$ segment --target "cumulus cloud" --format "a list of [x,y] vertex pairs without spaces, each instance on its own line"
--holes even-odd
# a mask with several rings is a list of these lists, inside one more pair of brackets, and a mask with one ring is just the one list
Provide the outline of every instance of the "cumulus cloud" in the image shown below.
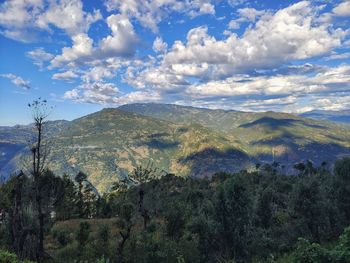
[[95,10],[94,13],[87,13],[83,11],[83,5],[81,0],[58,0],[54,1],[49,1],[49,8],[39,16],[36,22],[37,26],[44,29],[48,30],[51,25],[63,30],[70,35],[74,35],[87,32],[91,24],[102,18],[101,13],[97,10]]
[[56,56],[51,62],[51,67],[58,67],[65,64],[68,64],[68,66],[73,66],[82,62],[90,58],[93,52],[93,41],[87,34],[83,33],[79,34],[72,37],[72,41],[73,43],[72,47],[64,47],[61,54]]
[[304,1],[278,11],[272,15],[262,17],[256,24],[255,28],[248,28],[241,38],[234,34],[223,40],[217,40],[207,33],[207,27],[201,27],[190,30],[187,36],[187,44],[180,41],[176,41],[170,50],[164,57],[164,64],[167,65],[183,63],[207,63],[216,65],[216,69],[217,73],[238,73],[253,69],[266,68],[277,66],[287,61],[292,60],[306,59],[330,52],[334,48],[340,46],[345,33],[342,29],[329,30],[329,25],[324,24],[320,25],[312,23],[315,16],[315,11],[309,2]]
[[168,47],[167,43],[162,40],[162,38],[158,37],[154,40],[153,45],[153,50],[157,53],[163,53],[167,51],[167,47]]
[[[238,74],[255,74],[259,72],[269,71],[273,74],[296,74],[312,72],[318,70],[309,65],[291,67],[282,69],[287,62],[308,59],[329,53],[334,49],[340,46],[346,34],[342,29],[332,28],[331,24],[315,22],[318,17],[318,7],[313,6],[310,2],[303,1],[272,13],[249,9],[241,9],[242,16],[250,20],[258,19],[254,27],[247,27],[246,31],[240,36],[233,34],[229,34],[226,39],[218,40],[209,34],[207,25],[191,29],[188,33],[185,41],[177,40],[160,59],[160,61],[139,69],[131,68],[126,79],[127,83],[137,88],[154,88],[160,90],[178,92],[182,90],[191,91],[191,94],[209,92],[227,95],[256,93],[255,87],[246,85],[232,90],[232,82],[240,81],[245,82]],[[279,93],[284,89],[283,85],[298,85],[291,75],[288,82],[285,78],[261,79],[262,86],[258,89],[263,93],[266,86],[266,93],[272,92]],[[286,72],[272,72],[274,68],[280,68]],[[276,87],[279,81],[283,84],[281,88]]]
[[[349,1],[344,1],[329,9],[323,9],[312,1],[301,1],[279,10],[260,10],[252,8],[253,4],[245,0],[228,0],[229,5],[233,7],[231,20],[226,31],[213,33],[210,23],[192,28],[183,37],[171,43],[163,40],[160,35],[165,36],[162,31],[151,43],[142,44],[136,31],[141,26],[157,32],[159,23],[175,15],[186,21],[182,16],[194,17],[200,15],[215,15],[216,0],[146,0],[106,0],[107,16],[103,18],[99,10],[87,11],[81,0],[11,0],[0,4],[0,33],[7,37],[23,41],[30,41],[36,31],[65,34],[72,42],[68,44],[59,43],[59,52],[54,55],[45,51],[42,47],[30,51],[25,54],[41,69],[49,65],[48,70],[55,70],[52,79],[67,81],[80,81],[75,88],[66,92],[64,98],[79,102],[117,105],[134,102],[155,101],[163,101],[210,107],[234,107],[246,110],[281,109],[287,111],[302,111],[318,107],[339,109],[348,104],[350,85],[349,66],[345,64],[331,68],[325,65],[316,65],[305,62],[323,56],[319,62],[325,64],[330,60],[342,60],[350,58],[346,48],[350,31],[345,28],[346,23],[337,23],[349,15]],[[5,74],[0,76],[10,79],[14,84],[23,88],[29,88],[29,82],[12,74]],[[116,83],[121,81],[135,89],[131,92],[124,93],[112,79],[118,76]],[[94,22],[102,20],[93,30],[89,30]],[[103,33],[92,36],[92,32],[106,29]],[[343,99],[336,99],[340,93]]]
[[249,1],[247,0],[228,0],[229,5],[233,7],[235,7],[243,4]]
[[159,92],[150,90],[146,90],[144,91],[137,91],[131,92],[122,96],[115,98],[114,103],[117,105],[121,105],[133,103],[137,103],[154,102],[159,102],[163,99]]
[[84,12],[81,0],[14,0],[10,1],[6,1],[0,5],[0,25],[2,28],[1,33],[5,36],[9,38],[24,42],[30,42],[35,40],[36,31],[40,30],[51,31],[51,26],[53,26],[64,31],[69,35],[74,35],[82,33],[86,33],[92,23],[102,18],[101,13],[97,10],[92,13]]
[[214,5],[211,0],[190,0],[186,1],[178,0],[169,0],[165,1],[151,0],[147,1],[139,0],[106,0],[107,11],[118,11],[122,14],[129,16],[129,17],[137,19],[142,26],[149,28],[154,32],[158,32],[158,25],[162,20],[162,19],[168,15],[172,12],[182,13],[192,17],[205,14],[215,14],[215,9]]
[[42,69],[44,65],[44,63],[51,60],[54,56],[53,54],[48,53],[41,47],[42,48],[37,48],[26,53],[27,57],[28,57],[32,59],[34,64],[38,66]]
[[92,39],[85,33],[77,34],[72,37],[72,47],[63,47],[61,54],[56,56],[51,62],[51,68],[66,66],[70,67],[74,67],[78,65],[97,60],[104,60],[115,57],[127,57],[132,56],[135,52],[136,44],[138,40],[134,28],[129,19],[122,15],[111,15],[106,20],[108,25],[112,32],[112,34],[102,39],[95,48],[95,46]]
[[350,16],[350,1],[346,0],[345,0],[334,8],[333,9],[333,13],[338,16]]
[[240,22],[238,20],[234,19],[235,20],[231,20],[228,25],[228,28],[231,29],[239,29],[240,27]]
[[258,10],[254,8],[240,8],[242,9],[238,9],[238,13],[241,19],[243,19],[247,21],[253,22],[258,18],[267,13],[265,10]]
[[22,89],[26,90],[30,89],[30,82],[26,80],[25,81],[22,77],[12,74],[0,74],[0,77],[10,79],[12,83],[18,87],[22,88]]
[[290,94],[296,95],[314,94],[336,92],[343,92],[349,90],[350,86],[350,66],[345,65],[334,68],[330,68],[326,71],[313,76],[301,75],[290,75],[262,76],[252,77],[247,75],[231,77],[218,81],[211,81],[207,83],[189,86],[186,91],[191,96],[199,98],[211,97],[232,96],[230,97],[239,96],[250,95],[266,97],[267,96],[286,96]]
[[107,18],[107,23],[112,32],[112,35],[105,37],[100,43],[100,50],[97,51],[97,53],[101,53],[100,55],[109,57],[116,56],[130,56],[134,54],[135,50],[135,45],[138,40],[133,26],[130,21],[126,16],[120,15],[112,15]]
[[136,88],[149,88],[160,89],[164,91],[168,90],[172,90],[181,89],[185,86],[190,84],[183,75],[175,74],[172,72],[157,68],[150,68],[145,70],[140,73],[129,72],[125,79],[128,84]]
[[72,100],[79,103],[89,103],[107,105],[115,105],[115,106],[132,103],[143,102],[158,102],[162,100],[161,94],[159,92],[152,90],[135,91],[125,94],[121,94],[116,86],[112,83],[93,82],[95,83],[87,83],[83,84],[72,90],[66,91],[62,98]]
[[72,71],[70,70],[68,71],[66,71],[61,73],[57,73],[53,74],[52,79],[61,80],[71,80],[78,77],[78,75]]
[[105,67],[99,66],[97,66],[92,68],[88,71],[83,74],[82,79],[83,80],[86,82],[94,82],[99,81],[102,79],[108,78],[112,78],[114,76],[113,72],[109,69]]
[[80,103],[84,103],[105,104],[113,104],[117,94],[119,93],[119,89],[112,83],[95,82],[93,83],[85,83],[72,90],[65,92],[63,98],[73,100]]
[[33,40],[33,34],[30,34],[29,30],[38,16],[42,13],[44,6],[43,0],[14,0],[12,1],[4,1],[0,6],[0,25],[2,28],[1,33],[6,37],[24,42],[28,42]]

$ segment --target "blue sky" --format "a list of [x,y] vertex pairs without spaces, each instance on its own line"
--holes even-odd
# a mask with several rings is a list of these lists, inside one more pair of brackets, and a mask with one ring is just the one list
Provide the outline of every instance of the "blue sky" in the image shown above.
[[202,107],[257,111],[271,110],[296,113],[314,110],[345,110],[350,108],[350,1],[321,0],[307,1],[185,0],[103,0],[99,1],[65,0],[11,0],[0,2],[0,125],[13,125],[19,123],[30,123],[30,116],[26,104],[39,97],[45,98],[55,107],[51,115],[52,119],[73,119],[106,107],[116,107],[123,104],[142,102],[172,103]]

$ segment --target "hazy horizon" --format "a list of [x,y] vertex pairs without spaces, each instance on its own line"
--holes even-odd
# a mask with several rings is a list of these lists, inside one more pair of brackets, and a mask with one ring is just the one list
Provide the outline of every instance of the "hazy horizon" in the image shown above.
[[297,113],[319,110],[332,110],[337,111],[350,109],[350,1],[259,1],[231,0],[151,1],[147,4],[140,0],[128,0],[84,1],[80,0],[32,1],[17,0],[2,2],[0,10],[0,113],[0,125],[11,125],[31,122],[26,104],[39,97],[47,99],[50,105],[56,106],[51,119],[73,119],[109,107],[116,107],[123,104],[149,102],[179,104],[198,107],[219,108],[246,111],[270,111]]

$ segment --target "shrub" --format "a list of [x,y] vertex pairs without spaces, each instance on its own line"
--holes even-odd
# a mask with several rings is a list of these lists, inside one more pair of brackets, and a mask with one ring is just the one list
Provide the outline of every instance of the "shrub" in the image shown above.
[[70,233],[66,230],[61,229],[57,228],[55,229],[53,229],[52,234],[53,238],[58,242],[61,247],[63,247],[67,245],[71,240],[69,234]]
[[34,262],[26,260],[24,261],[19,260],[17,256],[14,254],[7,251],[0,250],[0,263],[34,263]]
[[296,250],[294,254],[295,258],[295,262],[300,263],[315,263],[313,262],[325,263],[332,262],[328,251],[320,246],[319,244],[315,243],[311,243],[307,240],[303,238],[299,238],[298,241]]

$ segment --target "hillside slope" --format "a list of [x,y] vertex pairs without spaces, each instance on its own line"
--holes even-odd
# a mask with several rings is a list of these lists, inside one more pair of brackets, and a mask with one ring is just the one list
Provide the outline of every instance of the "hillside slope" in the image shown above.
[[[145,165],[151,164],[159,168],[160,172],[174,173],[181,176],[210,176],[216,172],[222,171],[231,172],[246,168],[252,167],[258,162],[265,161],[269,162],[276,161],[287,164],[291,167],[295,162],[310,159],[317,163],[324,161],[331,162],[343,155],[350,154],[350,129],[345,126],[307,119],[288,114],[271,112],[257,113],[202,109],[172,105],[156,104],[132,104],[118,108],[106,109],[57,126],[49,136],[50,147],[49,168],[59,175],[67,173],[73,176],[80,170],[87,173],[91,182],[101,191],[107,191],[112,183],[131,171],[138,165]],[[23,148],[17,149],[9,147],[8,153],[12,150],[14,156],[1,170],[2,174],[8,175],[11,169],[19,166],[21,158],[26,155]],[[6,143],[6,136],[4,132],[0,137],[2,143]]]
[[250,156],[262,161],[270,161],[274,160],[282,162],[293,162],[306,159],[310,159],[316,162],[327,161],[331,161],[340,155],[349,153],[350,139],[350,128],[346,126],[328,122],[309,119],[285,113],[267,112],[260,112],[256,113],[232,111],[202,109],[190,107],[186,107],[174,105],[150,104],[130,104],[119,107],[124,110],[137,113],[156,118],[172,121],[176,123],[199,123],[205,127],[225,134],[225,136],[238,143]]

